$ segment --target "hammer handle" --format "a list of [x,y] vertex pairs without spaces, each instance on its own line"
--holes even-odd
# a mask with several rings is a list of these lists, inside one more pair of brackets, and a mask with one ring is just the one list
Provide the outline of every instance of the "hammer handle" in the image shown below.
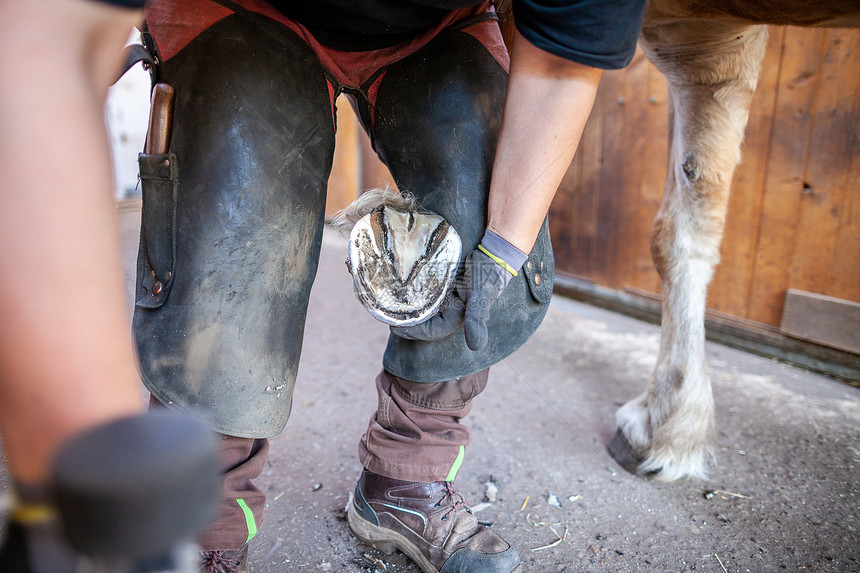
[[149,123],[144,151],[148,156],[168,153],[173,118],[174,88],[162,82],[154,86],[152,91]]

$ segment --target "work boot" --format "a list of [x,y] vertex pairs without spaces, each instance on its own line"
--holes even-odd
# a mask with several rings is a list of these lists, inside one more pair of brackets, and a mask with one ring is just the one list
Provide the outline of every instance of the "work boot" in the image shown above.
[[225,551],[206,551],[201,554],[201,560],[200,573],[249,573],[248,561],[247,557],[248,547],[246,543],[240,549]]
[[399,549],[414,561],[424,573],[510,573],[520,570],[520,558],[511,546],[489,528],[479,524],[461,495],[453,486],[452,482],[411,482],[381,476],[365,469],[357,484],[353,501],[348,508],[348,523],[353,534],[363,542],[385,553]]

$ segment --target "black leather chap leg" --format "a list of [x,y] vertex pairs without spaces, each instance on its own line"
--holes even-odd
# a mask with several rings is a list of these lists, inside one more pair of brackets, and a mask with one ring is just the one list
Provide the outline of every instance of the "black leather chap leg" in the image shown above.
[[[463,257],[477,247],[486,225],[487,199],[508,74],[476,38],[463,31],[448,29],[415,54],[388,68],[377,97],[374,143],[380,156],[390,169],[399,187],[416,195],[424,206],[442,215],[459,233],[463,242]],[[521,273],[511,282],[490,313],[488,346],[476,353],[467,348],[462,330],[436,342],[412,341],[391,335],[384,357],[384,368],[396,376],[418,382],[440,382],[480,371],[505,358],[528,339],[545,316],[552,291],[554,265],[546,222]]]
[[220,433],[249,438],[270,437],[280,432],[287,421],[302,341],[309,292],[316,273],[323,227],[326,186],[333,158],[334,128],[324,73],[314,53],[292,31],[262,16],[240,13],[217,21],[159,67],[157,79],[174,87],[176,94],[175,117],[167,168],[161,157],[151,161],[156,173],[149,173],[142,159],[142,181],[155,180],[145,192],[134,328],[144,383],[162,404],[200,411]]

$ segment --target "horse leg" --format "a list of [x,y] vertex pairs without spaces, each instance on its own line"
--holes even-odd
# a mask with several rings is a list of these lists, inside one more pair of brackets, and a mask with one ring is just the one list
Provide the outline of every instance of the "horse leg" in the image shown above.
[[645,392],[619,409],[617,414],[618,433],[608,449],[626,468],[667,481],[690,477],[704,478],[714,456],[714,404],[705,354],[704,317],[707,287],[718,259],[733,172],[740,159],[740,147],[766,43],[767,28],[712,20],[679,22],[643,27],[642,42],[648,57],[665,74],[670,88],[670,153],[667,179],[662,202],[652,230],[651,251],[663,288],[661,344],[657,364]]

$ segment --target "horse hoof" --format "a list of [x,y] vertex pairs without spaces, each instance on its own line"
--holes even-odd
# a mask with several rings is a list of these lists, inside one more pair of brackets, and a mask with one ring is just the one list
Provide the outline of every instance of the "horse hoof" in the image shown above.
[[640,456],[631,445],[620,428],[619,428],[614,436],[607,446],[607,451],[617,463],[630,473],[636,475],[640,475],[639,466],[644,460],[644,457]]

